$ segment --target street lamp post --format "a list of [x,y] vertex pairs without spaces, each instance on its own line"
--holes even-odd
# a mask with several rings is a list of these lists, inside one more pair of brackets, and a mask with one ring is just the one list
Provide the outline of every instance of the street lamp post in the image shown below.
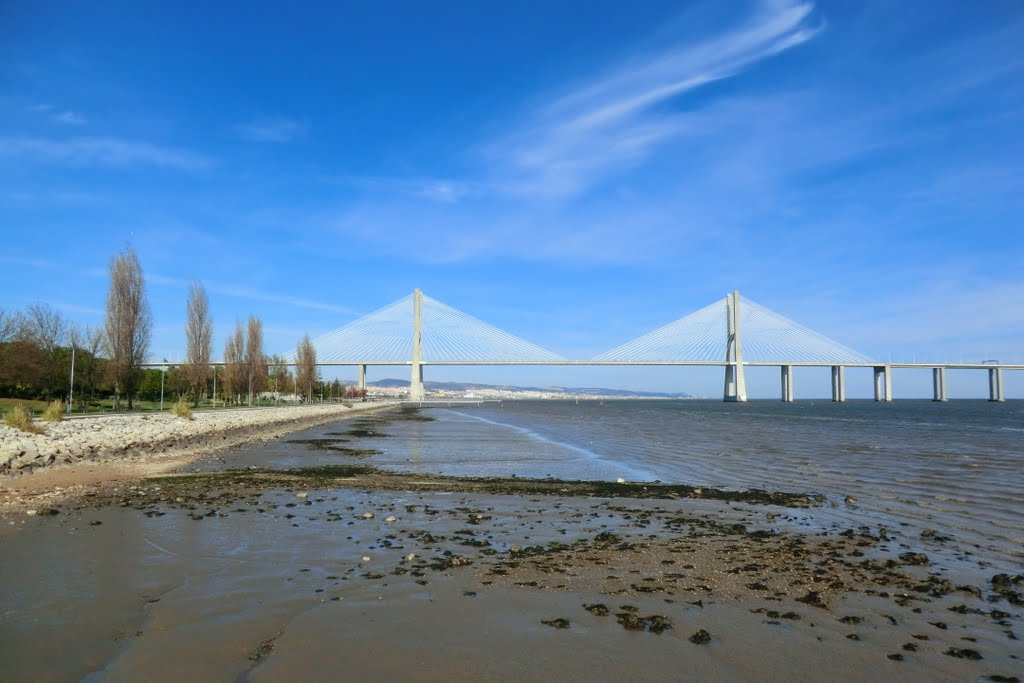
[[164,382],[167,366],[167,360],[165,357],[163,360],[164,364],[162,368],[161,377],[161,389],[160,408],[161,412],[164,408]]
[[73,399],[74,371],[75,365],[75,345],[72,339],[72,348],[71,373],[69,391],[69,399],[67,409],[68,414],[72,413]]

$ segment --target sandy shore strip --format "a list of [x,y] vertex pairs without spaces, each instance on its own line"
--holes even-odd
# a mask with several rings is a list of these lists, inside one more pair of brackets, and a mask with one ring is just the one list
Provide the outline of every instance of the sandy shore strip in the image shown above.
[[292,432],[356,415],[394,407],[394,402],[275,407],[197,412],[190,421],[165,413],[122,415],[100,415],[44,424],[44,434],[28,434],[0,424],[0,510],[25,507],[35,500],[47,502],[104,482],[147,477],[169,471],[216,452],[250,443],[275,439]]

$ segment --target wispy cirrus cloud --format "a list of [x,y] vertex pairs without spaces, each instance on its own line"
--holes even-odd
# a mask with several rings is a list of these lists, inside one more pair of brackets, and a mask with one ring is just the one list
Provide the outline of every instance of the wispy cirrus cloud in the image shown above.
[[[627,57],[621,65],[547,93],[530,110],[538,112],[516,118],[502,134],[476,144],[481,171],[470,179],[376,178],[347,179],[367,190],[404,195],[403,201],[382,203],[371,197],[330,220],[335,229],[389,250],[392,245],[414,243],[417,260],[446,263],[502,254],[530,259],[611,264],[633,264],[656,259],[658,254],[677,249],[687,233],[701,231],[704,177],[692,177],[692,188],[679,178],[670,195],[658,197],[657,205],[620,201],[590,191],[611,175],[676,154],[708,154],[707,147],[727,144],[729,150],[745,146],[727,136],[726,129],[747,131],[747,103],[724,97],[687,103],[686,112],[674,111],[682,99],[706,85],[738,75],[773,56],[810,40],[822,30],[811,3],[765,2],[751,16],[728,28],[695,41],[692,37]],[[682,215],[687,215],[686,229],[678,221]],[[444,205],[459,203],[457,213]],[[587,205],[578,201],[589,192]]]
[[484,184],[452,179],[436,178],[403,178],[360,176],[331,176],[328,181],[350,186],[372,193],[402,195],[447,204],[457,203],[470,196],[489,193],[495,189]]
[[[346,315],[355,315],[357,312],[349,308],[319,301],[254,288],[212,283],[205,283],[206,289],[213,293],[233,297],[253,300],[268,303],[274,303],[316,310],[321,310]],[[184,288],[190,285],[191,281],[179,278],[167,276],[156,273],[150,273],[145,276],[149,282],[160,285]]]
[[54,122],[66,125],[85,125],[86,119],[80,114],[70,110],[62,110],[52,105],[46,104],[39,104],[28,107],[29,111],[45,115]]
[[737,76],[761,62],[813,39],[823,28],[823,22],[815,22],[813,2],[763,2],[744,22],[697,42],[681,39],[667,47],[631,55],[625,64],[542,96],[530,110],[537,112],[514,120],[504,133],[476,145],[483,171],[471,179],[349,177],[346,181],[376,192],[384,191],[444,203],[457,203],[474,196],[497,196],[514,198],[545,197],[571,197],[585,191],[606,176],[638,164],[682,134],[698,134],[707,122],[704,116],[665,111],[681,98],[705,86]]
[[627,64],[574,87],[542,108],[539,115],[488,146],[490,155],[504,162],[513,177],[508,186],[532,193],[571,194],[583,189],[604,174],[643,159],[654,148],[693,126],[689,117],[663,112],[663,108],[678,98],[704,86],[735,76],[760,62],[812,39],[822,28],[821,24],[812,24],[813,6],[812,2],[763,4],[745,23],[695,44],[685,42],[654,53],[637,55]]
[[304,123],[294,119],[281,117],[257,118],[256,120],[235,126],[235,131],[239,137],[249,141],[265,143],[284,143],[289,142],[308,131],[308,126]]
[[89,166],[133,167],[138,166],[153,166],[188,171],[204,170],[214,164],[213,159],[205,155],[184,150],[137,141],[105,137],[80,137],[60,140],[34,137],[21,136],[17,137],[0,137],[0,158],[10,158],[29,162]]

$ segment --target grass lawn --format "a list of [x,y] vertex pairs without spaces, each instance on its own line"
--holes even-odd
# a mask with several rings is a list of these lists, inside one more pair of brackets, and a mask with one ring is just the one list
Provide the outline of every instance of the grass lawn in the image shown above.
[[5,412],[17,405],[21,405],[34,414],[41,414],[47,405],[47,401],[10,398],[0,398],[0,412]]
[[[0,398],[0,413],[5,412],[16,405],[22,405],[33,414],[37,416],[41,414],[47,405],[47,401],[10,398]],[[90,401],[87,405],[85,411],[81,410],[77,401],[71,414],[81,414],[110,413],[114,412],[112,398],[96,401]],[[133,403],[133,412],[152,412],[160,410],[160,400],[153,401],[136,399]],[[197,408],[203,410],[228,410],[249,408],[247,405],[225,404],[220,401],[213,405],[208,401],[202,401]],[[168,411],[177,400],[177,396],[164,398],[163,410]],[[253,407],[267,407],[275,404],[268,402],[257,402]],[[127,413],[127,402],[122,399],[120,412]],[[281,403],[276,405],[285,406],[298,404]]]

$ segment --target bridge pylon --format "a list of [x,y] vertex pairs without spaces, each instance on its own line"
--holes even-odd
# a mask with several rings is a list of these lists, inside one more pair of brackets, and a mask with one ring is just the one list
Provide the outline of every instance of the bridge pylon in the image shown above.
[[423,367],[422,362],[422,294],[420,289],[415,288],[413,299],[413,319],[412,342],[411,375],[409,399],[413,401],[424,401]]
[[740,320],[740,296],[737,289],[731,294],[726,296],[727,339],[725,376],[723,400],[727,402],[747,402],[743,360]]

